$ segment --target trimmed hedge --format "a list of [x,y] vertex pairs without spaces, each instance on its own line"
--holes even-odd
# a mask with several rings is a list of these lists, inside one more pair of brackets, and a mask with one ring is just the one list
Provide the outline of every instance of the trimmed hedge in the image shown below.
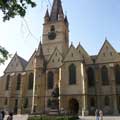
[[67,116],[32,116],[34,117],[29,117],[28,120],[77,120],[78,118],[79,117],[71,116],[73,117],[69,116],[71,117]]

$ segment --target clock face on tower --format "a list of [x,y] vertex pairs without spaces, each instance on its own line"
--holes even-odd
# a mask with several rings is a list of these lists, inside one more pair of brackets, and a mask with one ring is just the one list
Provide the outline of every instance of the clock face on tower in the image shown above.
[[50,40],[54,40],[56,37],[56,32],[54,31],[50,31],[52,32],[48,32],[48,39]]
[[56,34],[54,25],[52,25],[50,31],[49,33],[48,31],[48,39],[50,40],[54,40],[56,38]]

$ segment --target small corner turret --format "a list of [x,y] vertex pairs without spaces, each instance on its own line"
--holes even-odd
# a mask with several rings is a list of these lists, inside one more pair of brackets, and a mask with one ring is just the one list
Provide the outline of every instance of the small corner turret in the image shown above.
[[47,23],[49,22],[50,18],[48,9],[47,7],[46,13],[44,18],[44,22]]

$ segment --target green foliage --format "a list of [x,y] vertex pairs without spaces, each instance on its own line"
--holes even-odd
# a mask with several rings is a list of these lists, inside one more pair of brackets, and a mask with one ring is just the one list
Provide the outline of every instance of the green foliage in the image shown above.
[[35,116],[33,117],[29,117],[28,120],[74,120],[78,119],[78,117],[70,116]]
[[9,52],[4,48],[1,46],[0,47],[0,64],[5,62],[5,60],[7,60],[10,56]]
[[2,11],[4,15],[3,17],[3,21],[10,20],[8,19],[13,18],[17,15],[22,16],[20,17],[24,17],[26,13],[26,10],[29,4],[31,7],[35,7],[36,6],[35,2],[34,2],[31,0],[0,0],[0,8]]

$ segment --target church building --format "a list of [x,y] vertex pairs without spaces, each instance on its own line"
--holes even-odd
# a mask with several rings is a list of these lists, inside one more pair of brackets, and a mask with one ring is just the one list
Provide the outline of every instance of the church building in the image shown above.
[[[0,77],[0,109],[2,109],[16,113],[49,113],[52,108],[56,107],[60,112],[61,108],[67,115],[72,113],[82,115],[94,115],[95,109],[102,109],[105,115],[116,115],[120,114],[120,55],[112,46],[106,39],[98,54],[93,56],[89,55],[80,43],[75,48],[73,44],[69,45],[69,22],[66,15],[64,13],[62,5],[61,0],[53,0],[51,11],[47,9],[44,18],[43,31],[42,36],[42,40],[39,44],[37,50],[33,52],[28,62],[16,53],[15,54],[6,68],[2,77]],[[54,103],[57,98],[58,102]]]

